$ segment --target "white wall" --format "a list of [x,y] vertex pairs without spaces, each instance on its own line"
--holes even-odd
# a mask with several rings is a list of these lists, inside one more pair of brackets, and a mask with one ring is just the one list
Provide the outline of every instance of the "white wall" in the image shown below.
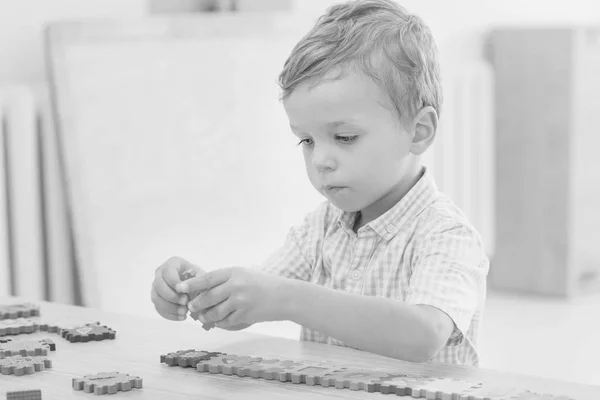
[[43,26],[49,21],[62,19],[128,17],[144,15],[147,7],[146,0],[40,0],[0,0],[0,82],[39,82],[44,80],[43,57]]

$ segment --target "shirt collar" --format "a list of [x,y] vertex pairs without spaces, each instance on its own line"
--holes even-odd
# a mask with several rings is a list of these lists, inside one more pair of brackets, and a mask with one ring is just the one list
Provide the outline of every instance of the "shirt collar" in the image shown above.
[[[403,225],[419,214],[434,201],[438,193],[437,187],[430,172],[424,166],[421,171],[421,177],[403,198],[384,214],[359,229],[359,232],[370,229],[385,240],[390,240],[397,235]],[[340,211],[340,215],[338,223],[346,232],[351,233],[358,213]]]

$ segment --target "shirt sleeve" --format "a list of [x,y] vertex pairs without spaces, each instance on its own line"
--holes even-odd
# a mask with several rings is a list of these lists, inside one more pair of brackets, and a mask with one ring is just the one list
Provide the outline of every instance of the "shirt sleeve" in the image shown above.
[[284,245],[271,254],[264,262],[256,267],[261,272],[278,275],[283,277],[307,281],[310,280],[314,266],[321,248],[328,215],[328,208],[326,203],[323,203],[315,210],[307,215],[302,224],[292,227],[287,234]]
[[456,346],[462,343],[471,323],[472,319],[482,300],[480,297],[485,288],[489,266],[480,237],[474,229],[464,225],[441,227],[419,239],[415,246],[411,263],[412,271],[406,302],[410,304],[421,304],[435,307],[446,313],[453,321],[455,325],[454,330],[447,343],[448,346]]

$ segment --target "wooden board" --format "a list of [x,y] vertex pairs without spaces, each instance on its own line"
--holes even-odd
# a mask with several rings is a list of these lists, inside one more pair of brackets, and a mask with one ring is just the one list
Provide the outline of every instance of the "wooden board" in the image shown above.
[[120,312],[156,315],[149,300],[149,290],[155,268],[170,256],[179,255],[209,269],[230,265],[250,265],[259,263],[282,243],[289,228],[323,200],[312,188],[305,174],[301,153],[289,129],[287,119],[278,98],[277,76],[299,33],[286,35],[285,20],[265,15],[212,15],[171,19],[154,19],[139,21],[53,25],[49,31],[50,61],[59,130],[66,171],[70,208],[74,226],[76,250],[82,278],[82,292],[86,304]]

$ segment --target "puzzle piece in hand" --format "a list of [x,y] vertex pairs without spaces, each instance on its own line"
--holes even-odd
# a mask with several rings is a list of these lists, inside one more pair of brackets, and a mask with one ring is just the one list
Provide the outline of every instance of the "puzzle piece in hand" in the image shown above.
[[6,375],[13,374],[17,376],[34,373],[36,371],[41,371],[47,368],[51,368],[52,364],[51,360],[45,357],[39,356],[12,356],[0,360],[0,373]]
[[43,340],[31,341],[23,341],[11,342],[0,344],[0,359],[11,356],[19,355],[24,356],[47,356],[49,351],[55,351],[56,347],[54,342],[49,339],[41,339]]
[[49,322],[39,323],[39,331],[46,331],[50,333],[56,333],[61,334],[62,330],[82,328],[87,326],[94,325],[100,325],[100,321],[93,321],[78,323],[74,323],[71,321],[57,321],[53,322]]
[[119,391],[128,391],[134,388],[142,388],[143,384],[143,380],[139,377],[117,372],[102,372],[97,374],[84,376],[81,378],[73,378],[72,383],[73,389],[78,390],[82,390],[87,393],[93,393],[97,395],[108,394],[113,394]]
[[105,326],[91,325],[87,325],[89,326],[79,327],[80,328],[61,330],[61,336],[66,339],[72,343],[79,342],[99,341],[106,339],[115,339],[116,335],[115,331]]
[[38,390],[28,390],[10,391],[6,393],[6,400],[42,400],[42,395],[41,390],[37,389]]
[[190,350],[181,350],[176,352],[172,352],[165,355],[160,355],[160,362],[166,364],[170,366],[191,367],[197,368],[196,367],[199,361],[208,360],[212,357],[216,357],[220,355],[225,355],[224,353],[212,352],[208,352],[200,350],[188,349]]
[[29,319],[23,318],[18,318],[16,319],[12,319],[4,320],[0,321],[0,336],[12,335],[16,335],[24,333],[31,333],[35,332],[39,330],[39,325],[34,321]]
[[[196,277],[197,272],[194,268],[189,268],[180,274],[180,280],[183,281]],[[203,328],[207,331],[215,327],[215,323],[209,322],[211,323],[203,323]],[[190,317],[196,321],[200,321],[199,317],[199,313],[195,312],[191,312]],[[188,294],[189,299],[191,300],[197,297],[201,292],[199,291],[197,292],[193,292]]]
[[0,305],[0,320],[9,319],[25,318],[33,316],[40,316],[39,306],[33,304],[27,303],[21,303],[23,304]]

